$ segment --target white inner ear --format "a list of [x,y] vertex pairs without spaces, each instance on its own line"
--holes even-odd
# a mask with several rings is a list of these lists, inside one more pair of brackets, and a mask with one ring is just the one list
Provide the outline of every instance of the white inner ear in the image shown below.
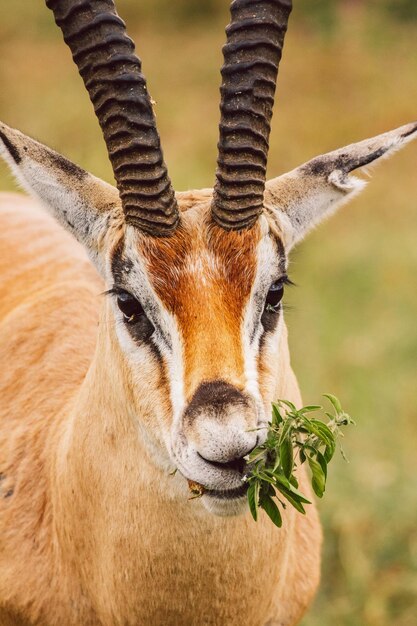
[[279,225],[279,230],[283,232],[285,248],[288,252],[312,229],[325,219],[329,217],[344,204],[361,191],[366,185],[366,181],[353,176],[348,176],[340,170],[335,170],[325,179],[310,175],[306,175],[297,169],[273,181],[275,182],[273,191],[265,197],[269,200],[265,204],[267,211]]
[[304,237],[308,233],[322,222],[332,216],[338,209],[349,201],[361,191],[366,186],[366,182],[356,177],[348,178],[338,171],[334,171],[329,175],[328,180],[331,185],[324,183],[322,187],[315,188],[311,194],[307,195],[292,206],[288,207],[285,217],[289,218],[291,225],[291,237],[287,237],[285,242],[287,253],[291,250],[293,246],[300,242]]
[[367,183],[362,179],[358,178],[354,176],[346,175],[342,170],[338,169],[333,171],[332,171],[328,177],[328,182],[345,193],[350,194],[349,199],[358,193],[363,190]]
[[[63,227],[71,233],[85,248],[91,260],[102,275],[104,267],[101,255],[101,248],[105,235],[108,230],[110,213],[106,211],[100,211],[90,203],[88,198],[83,196],[80,192],[64,185],[60,179],[47,168],[33,160],[25,157],[21,167],[14,168],[19,182],[26,191],[40,200],[43,205]],[[83,184],[84,193],[97,182],[97,188],[101,185],[106,186],[104,182],[88,174]]]

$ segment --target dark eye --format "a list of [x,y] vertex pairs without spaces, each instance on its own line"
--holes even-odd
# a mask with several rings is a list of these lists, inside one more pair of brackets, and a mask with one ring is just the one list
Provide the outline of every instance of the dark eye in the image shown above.
[[282,278],[272,284],[269,290],[266,298],[265,307],[265,311],[268,312],[274,313],[278,312],[280,303],[282,299],[284,291],[284,286],[285,280],[286,279]]
[[117,296],[117,303],[120,310],[123,313],[125,321],[128,323],[134,323],[138,321],[139,316],[144,315],[144,311],[141,305],[137,299],[133,297],[130,293],[126,292],[120,292]]

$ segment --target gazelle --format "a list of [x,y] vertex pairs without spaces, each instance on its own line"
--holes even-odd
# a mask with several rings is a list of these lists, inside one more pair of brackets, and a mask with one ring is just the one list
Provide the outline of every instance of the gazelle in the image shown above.
[[[269,418],[271,400],[279,397],[302,402],[290,363],[286,330],[281,308],[289,251],[315,225],[364,188],[364,183],[349,172],[390,154],[417,135],[416,123],[316,158],[288,173],[265,183],[269,130],[277,73],[291,0],[234,0],[224,53],[218,167],[215,188],[174,194],[164,164],[152,106],[139,61],[111,0],[47,0],[77,63],[103,131],[118,189],[106,184],[48,148],[1,123],[0,150],[19,182],[34,198],[4,193],[1,198],[0,403],[0,626],[288,626],[298,622],[315,593],[319,576],[321,531],[314,505],[305,517],[288,508],[280,531],[263,515],[256,525],[247,513],[243,458],[257,443]],[[204,496],[191,504],[188,499],[187,479],[205,486]],[[57,225],[50,215],[82,244],[91,261],[76,242]],[[310,492],[302,469],[299,476],[304,492]]]

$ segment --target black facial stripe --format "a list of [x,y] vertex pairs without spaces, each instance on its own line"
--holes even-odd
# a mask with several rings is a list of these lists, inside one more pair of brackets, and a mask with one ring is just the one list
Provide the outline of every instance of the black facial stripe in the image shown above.
[[160,377],[161,384],[164,388],[168,388],[167,375],[165,365],[161,351],[154,339],[154,335],[153,333],[147,338],[143,338],[139,339],[136,335],[136,333],[132,332],[133,329],[128,326],[128,330],[131,335],[133,340],[148,348],[158,364],[158,373]]
[[133,263],[124,254],[124,241],[125,240],[121,239],[114,250],[111,262],[111,270],[114,280],[114,284],[120,285],[124,283],[126,275],[130,272],[133,267]]
[[255,302],[255,307],[256,311],[254,315],[254,321],[252,331],[250,335],[250,343],[253,343],[258,333],[259,325],[259,319],[262,326],[261,338],[265,332],[271,333],[275,332],[282,309],[281,304],[273,313],[265,309],[265,298],[264,294],[259,294]]
[[[141,297],[140,302],[146,314],[144,317],[148,323],[147,329],[143,321],[132,324],[126,324],[128,330],[134,340],[139,343],[148,341],[153,331],[156,332],[167,350],[172,352],[172,343],[169,336],[165,333],[158,321],[159,317],[158,312],[158,308],[151,300]],[[122,239],[114,250],[111,265],[111,269],[115,284],[121,289],[125,289],[127,292],[131,292],[128,286],[123,286],[128,284],[129,275],[133,268],[133,263],[124,253],[124,240]],[[156,343],[153,339],[152,343],[156,348]],[[154,327],[151,333],[149,326]]]
[[156,343],[151,337],[146,343],[146,344],[150,349],[151,350],[153,355],[158,362],[159,366],[162,368],[164,363],[163,360],[162,354],[159,347]]
[[[144,316],[144,321],[133,325],[127,324],[125,325],[134,342],[143,346],[144,345],[150,349],[153,355],[158,362],[159,366],[163,367],[163,357],[160,349],[154,338],[154,325]],[[147,330],[145,322],[149,323],[149,327]]]
[[[254,310],[253,322],[250,337],[251,345],[254,341],[258,332],[259,318],[265,332],[272,332],[275,330],[281,310],[280,308],[274,314],[264,311],[265,303],[265,293],[262,291],[254,295]],[[271,239],[276,248],[276,253],[278,260],[278,265],[277,270],[280,276],[286,276],[286,255],[284,246],[281,238],[270,235]]]
[[126,327],[133,340],[138,343],[147,342],[150,338],[154,331],[154,327],[150,320],[144,315],[140,315],[137,320],[133,323],[125,322]]
[[276,312],[271,312],[264,310],[261,316],[261,322],[263,329],[262,337],[266,333],[271,333],[275,331],[279,320],[281,315],[282,307],[280,305]]
[[[160,350],[155,337],[156,334],[167,351],[172,351],[172,343],[169,336],[164,332],[159,324],[154,320],[158,317],[156,313],[157,309],[149,300],[141,299],[140,302],[144,312],[139,315],[135,315],[133,321],[125,319],[123,322],[133,340],[139,344],[146,342],[151,339],[155,346]],[[107,291],[105,294],[112,294],[117,295],[118,292],[122,290],[130,293],[129,289],[124,287],[118,286]]]
[[170,338],[163,330],[158,322],[159,315],[158,314],[158,307],[152,302],[148,299],[143,299],[141,302],[144,309],[146,313],[149,317],[155,329],[155,331],[168,351],[172,351],[172,343]]
[[266,342],[266,340],[269,334],[268,331],[263,330],[263,331],[261,334],[259,341],[259,348],[258,346],[259,352],[259,356],[261,360],[263,357],[263,353],[265,348]]

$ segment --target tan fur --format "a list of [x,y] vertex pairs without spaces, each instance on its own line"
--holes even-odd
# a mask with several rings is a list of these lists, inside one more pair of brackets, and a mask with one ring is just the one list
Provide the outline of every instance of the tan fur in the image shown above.
[[[1,401],[0,406],[0,470],[4,477],[0,484],[0,626],[263,626],[290,626],[297,623],[314,594],[318,582],[321,535],[314,505],[309,507],[306,518],[289,508],[285,511],[283,529],[277,530],[263,514],[256,525],[248,515],[226,518],[211,516],[198,501],[189,502],[185,480],[158,468],[138,434],[136,415],[148,426],[154,419],[154,405],[166,406],[165,390],[151,358],[139,375],[145,383],[141,397],[134,393],[136,372],[128,367],[114,332],[109,301],[100,296],[103,286],[80,248],[41,211],[36,202],[17,195],[1,195],[0,264],[1,283],[0,322]],[[263,373],[265,387],[275,396],[301,403],[298,388],[290,367],[286,332],[282,333],[272,369]],[[201,365],[201,355],[193,352],[192,341],[204,341],[200,327],[191,330],[188,354],[189,394],[195,385],[192,372]],[[178,195],[184,210],[207,205],[207,192]],[[204,303],[204,293],[194,304],[190,295],[181,323],[192,326],[193,305],[200,311]],[[240,369],[231,334],[230,367]],[[224,285],[214,285],[218,299],[224,298]],[[304,474],[300,475],[303,490],[309,493]],[[224,320],[224,332],[230,335],[229,320]],[[215,363],[210,364],[209,376],[215,375]],[[155,243],[159,255],[165,243]],[[185,277],[179,288],[187,290]]]

